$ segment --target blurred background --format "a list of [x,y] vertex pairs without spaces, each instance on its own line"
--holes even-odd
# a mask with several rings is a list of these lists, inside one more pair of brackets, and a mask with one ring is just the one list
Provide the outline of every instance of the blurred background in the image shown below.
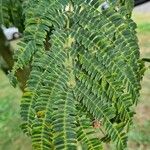
[[[21,93],[20,89],[14,89],[10,84],[7,77],[3,72],[4,71],[0,70],[0,150],[31,150],[31,144],[30,139],[23,134],[19,126],[21,121],[20,119],[19,112],[19,107],[20,103]],[[136,109],[136,114],[134,118],[135,123],[130,133],[129,134],[129,150],[150,150],[150,70],[145,73],[145,74],[144,78],[142,82],[142,87],[140,101]],[[143,4],[136,7],[135,8],[132,17],[137,24],[138,28],[137,29],[137,35],[138,35],[141,54],[141,57],[150,57],[150,2]],[[16,42],[14,42],[13,44],[14,48],[16,46]]]

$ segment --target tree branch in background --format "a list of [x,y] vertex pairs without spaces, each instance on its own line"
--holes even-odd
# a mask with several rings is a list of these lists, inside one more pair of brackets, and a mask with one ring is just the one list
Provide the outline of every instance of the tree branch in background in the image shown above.
[[[0,27],[0,54],[6,63],[8,67],[8,70],[11,70],[13,66],[14,62],[13,57],[13,51],[11,50],[9,41],[7,41],[4,34],[2,29]],[[24,90],[27,79],[29,74],[29,70],[31,69],[28,68],[26,68],[22,70],[21,69],[17,71],[19,72],[16,73],[19,83],[19,87],[20,85],[21,90]],[[5,69],[3,66],[2,69],[5,73],[7,69],[5,71]]]
[[137,6],[149,1],[150,1],[150,0],[135,0],[135,6]]

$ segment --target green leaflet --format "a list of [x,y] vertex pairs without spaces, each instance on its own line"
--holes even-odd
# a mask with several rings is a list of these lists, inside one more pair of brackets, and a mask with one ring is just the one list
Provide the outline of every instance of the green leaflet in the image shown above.
[[[102,144],[110,139],[115,145],[117,150],[124,150],[127,146],[127,135],[129,128],[132,123],[132,118],[134,113],[132,109],[138,101],[139,91],[141,87],[140,82],[142,78],[144,67],[143,63],[140,59],[139,48],[136,35],[136,24],[132,21],[131,16],[133,5],[133,1],[113,0],[108,1],[109,7],[103,11],[100,7],[104,0],[44,0],[40,1],[32,0],[25,0],[22,4],[25,28],[22,41],[19,43],[19,47],[16,51],[14,57],[16,61],[10,76],[11,82],[15,85],[17,80],[14,76],[17,70],[29,65],[31,66],[31,70],[21,102],[21,106],[22,128],[25,133],[31,137],[33,145],[33,149],[38,150],[76,150],[78,143],[84,144],[87,150],[102,150]],[[91,123],[93,119],[100,121],[102,125],[98,128],[103,128],[104,136],[100,138],[95,134],[95,130]],[[0,6],[1,15],[1,22],[5,22],[3,10],[5,7],[2,0]]]
[[96,132],[93,128],[91,121],[85,114],[83,114],[82,110],[79,115],[78,113],[77,120],[79,127],[77,131],[77,137],[79,141],[81,141],[82,146],[84,144],[87,149],[92,150],[97,150],[102,149],[102,147],[100,139],[95,136]]

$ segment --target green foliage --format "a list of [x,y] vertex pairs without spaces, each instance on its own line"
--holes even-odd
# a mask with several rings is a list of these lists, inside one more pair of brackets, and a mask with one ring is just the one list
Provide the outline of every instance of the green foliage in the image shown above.
[[0,87],[0,150],[27,150],[31,150],[31,147],[30,140],[25,137],[21,130],[19,126],[20,126],[21,120],[19,114],[19,100],[18,100],[21,95],[21,91],[17,88],[18,89],[13,89],[15,88],[11,87],[8,79],[2,71],[0,69],[0,82],[1,80]]
[[[76,150],[78,142],[86,146],[88,150],[101,150],[103,142],[112,141],[116,146],[116,150],[125,150],[127,143],[127,134],[132,123],[133,111],[133,107],[137,104],[139,96],[140,84],[144,70],[143,62],[140,60],[139,51],[135,29],[136,25],[131,19],[131,14],[133,3],[130,1],[122,1],[118,0],[110,1],[110,7],[105,10],[100,10],[99,6],[105,1],[101,0],[59,0],[53,1],[44,0],[40,1],[30,0],[26,0],[23,4],[23,8],[25,19],[25,24],[24,37],[15,53],[15,58],[16,62],[10,76],[13,84],[16,85],[16,79],[14,76],[17,70],[31,64],[31,71],[21,103],[22,130],[31,137],[34,150],[46,150],[50,149],[61,150]],[[98,120],[101,124],[100,128],[103,128],[104,135],[100,137],[94,136],[95,130],[91,123],[93,119]]]
[[24,20],[24,19],[22,7],[22,0],[0,0],[0,25],[5,25],[7,27],[14,26],[18,27],[20,31],[23,31],[24,29],[24,24],[23,26]]
[[130,132],[129,136],[131,141],[134,141],[139,144],[146,144],[150,145],[150,133],[149,135],[150,131],[150,120],[143,123],[145,124],[142,126],[135,124],[134,128],[133,128],[132,132]]
[[150,23],[149,22],[147,23],[139,24],[138,26],[139,30],[138,31],[142,33],[144,32],[146,34],[149,30],[150,32]]

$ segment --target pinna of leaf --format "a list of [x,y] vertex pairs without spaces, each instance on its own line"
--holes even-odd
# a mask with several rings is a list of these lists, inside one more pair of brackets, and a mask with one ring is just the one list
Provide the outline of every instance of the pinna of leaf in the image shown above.
[[[68,0],[46,1],[48,0],[36,1],[26,0],[22,3],[25,22],[24,38],[19,45],[20,49],[17,54],[17,58],[10,76],[14,84],[13,77],[17,70],[31,64],[31,70],[21,102],[21,106],[22,128],[25,133],[31,137],[32,141],[33,149],[38,150],[76,150],[79,143],[85,145],[88,150],[102,150],[103,143],[110,141],[114,143],[117,150],[124,150],[127,146],[127,134],[132,122],[134,112],[132,108],[138,103],[139,91],[141,87],[140,82],[142,78],[144,65],[140,57],[136,34],[136,25],[131,18],[131,14],[133,6],[133,1],[107,0],[107,6],[103,9],[99,9],[100,6],[103,6],[104,0]],[[102,128],[97,135],[96,128]],[[47,41],[49,43],[49,47],[44,46]],[[93,119],[97,120],[96,121],[93,128]]]

